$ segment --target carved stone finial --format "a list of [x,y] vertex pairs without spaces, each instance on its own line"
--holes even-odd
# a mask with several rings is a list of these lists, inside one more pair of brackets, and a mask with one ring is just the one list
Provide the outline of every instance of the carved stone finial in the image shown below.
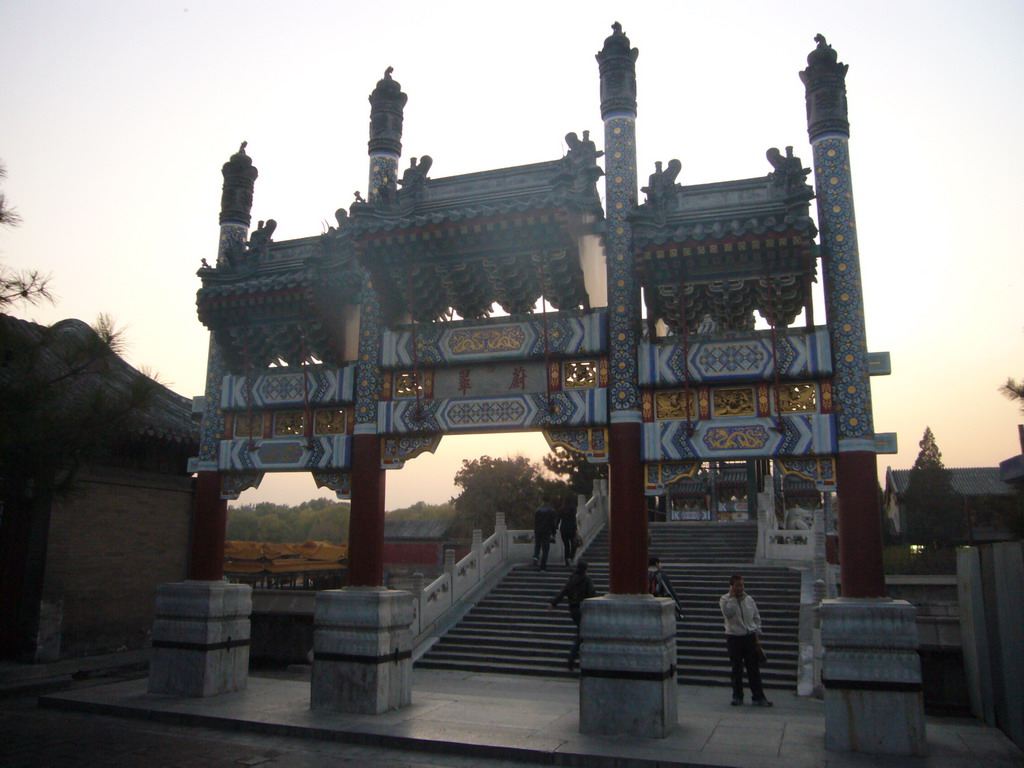
[[423,189],[427,180],[427,174],[432,164],[432,159],[429,155],[425,155],[420,158],[411,158],[410,166],[405,171],[399,183],[402,195],[405,196],[418,193]]
[[681,170],[681,163],[677,158],[669,161],[667,168],[663,170],[663,165],[661,161],[656,161],[654,173],[650,175],[648,185],[640,190],[646,194],[646,204],[650,205],[658,211],[660,216],[664,216],[664,207],[679,185],[675,182]]
[[773,188],[780,189],[789,197],[795,196],[806,200],[813,191],[806,183],[806,179],[810,172],[810,168],[804,168],[802,162],[799,157],[794,156],[792,146],[787,146],[785,157],[778,148],[767,149],[766,156],[774,170],[767,175]]
[[257,257],[265,257],[269,252],[270,243],[272,242],[272,236],[278,223],[273,219],[269,219],[265,221],[259,221],[257,228],[249,237],[248,246],[248,252]]
[[808,126],[808,132],[812,143],[818,138],[826,134],[837,134],[849,137],[849,127],[845,83],[845,78],[848,66],[839,62],[836,51],[828,44],[823,34],[815,35],[816,48],[807,56],[808,67],[799,74],[805,86]]
[[559,177],[564,179],[571,184],[577,194],[586,196],[597,195],[595,183],[603,175],[603,171],[597,164],[597,159],[604,155],[603,151],[597,150],[596,145],[590,138],[590,131],[584,130],[582,139],[574,132],[567,133],[564,139],[569,150],[563,159],[565,173]]
[[392,78],[393,67],[389,66],[369,97],[371,106],[370,125],[369,154],[384,153],[400,156],[404,109],[409,96],[402,92],[400,84]]
[[221,224],[230,223],[242,224],[247,227],[251,221],[251,212],[255,179],[258,175],[258,170],[254,167],[251,159],[244,153],[248,142],[242,141],[238,150],[222,167],[223,182],[221,208],[219,220]]
[[622,31],[621,23],[615,22],[612,26],[613,34],[605,39],[603,48],[596,56],[599,66],[601,85],[601,110],[603,119],[607,119],[609,115],[620,112],[636,116],[636,87],[635,64],[639,51],[631,47],[629,39]]
[[837,61],[837,54],[830,44],[828,44],[825,36],[819,33],[814,38],[817,45],[815,49],[808,55],[807,60],[809,66],[822,65],[836,65]]

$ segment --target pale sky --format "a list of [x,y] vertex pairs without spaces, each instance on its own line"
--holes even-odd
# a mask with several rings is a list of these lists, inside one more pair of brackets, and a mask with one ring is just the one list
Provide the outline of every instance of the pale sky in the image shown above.
[[[52,274],[57,306],[23,309],[16,314],[45,323],[109,313],[128,330],[128,359],[188,397],[203,393],[208,333],[195,317],[196,268],[216,256],[222,165],[244,139],[258,169],[252,220],[277,219],[276,241],[318,234],[367,182],[368,95],[388,65],[407,94],[402,159],[430,154],[433,177],[557,159],[567,132],[589,130],[602,146],[596,55],[615,20],[641,52],[637,63],[639,176],[644,182],[658,160],[681,159],[683,185],[766,175],[765,149],[789,145],[810,165],[801,71],[820,31],[847,65],[852,167],[870,350],[891,352],[893,375],[873,378],[876,431],[898,433],[899,454],[879,457],[880,469],[912,465],[924,427],[931,425],[947,466],[991,466],[1020,452],[1016,426],[1024,417],[996,391],[1007,376],[1024,377],[1024,313],[1021,308],[1024,207],[1024,51],[1024,2],[727,2],[539,3],[316,1],[8,0],[0,4],[0,69],[4,74],[0,156],[9,174],[3,189],[25,221],[20,228],[0,232],[0,263],[19,269],[36,268]],[[466,457],[546,454],[540,435],[445,438],[438,452],[388,474],[387,508],[446,501],[457,491],[449,481]],[[268,477],[259,490],[244,493],[241,503],[267,500],[294,503],[319,494],[309,478]]]

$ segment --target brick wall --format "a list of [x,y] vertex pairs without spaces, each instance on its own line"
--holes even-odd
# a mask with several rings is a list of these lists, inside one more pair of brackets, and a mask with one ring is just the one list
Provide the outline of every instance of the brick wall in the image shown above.
[[192,478],[136,471],[93,469],[80,474],[72,496],[55,504],[52,510],[44,587],[44,604],[62,604],[61,630],[62,656],[79,656],[147,645],[153,619],[155,589],[160,583],[182,581],[186,576],[192,500]]

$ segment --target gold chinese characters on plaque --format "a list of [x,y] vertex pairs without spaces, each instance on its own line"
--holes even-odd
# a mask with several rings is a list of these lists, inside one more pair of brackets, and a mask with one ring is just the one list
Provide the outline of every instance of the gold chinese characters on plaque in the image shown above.
[[755,414],[755,396],[753,387],[744,387],[742,388],[726,388],[716,389],[712,392],[714,416],[717,418],[735,416],[751,416]]
[[669,391],[655,393],[656,419],[683,419],[687,418],[694,419],[696,415],[694,392],[690,392],[688,399],[686,391]]
[[567,362],[564,367],[564,385],[566,389],[577,388],[592,388],[597,386],[597,379],[598,367],[596,362],[590,361]]
[[779,385],[776,390],[778,408],[781,413],[801,413],[817,411],[817,400],[816,387],[814,383],[800,383]]

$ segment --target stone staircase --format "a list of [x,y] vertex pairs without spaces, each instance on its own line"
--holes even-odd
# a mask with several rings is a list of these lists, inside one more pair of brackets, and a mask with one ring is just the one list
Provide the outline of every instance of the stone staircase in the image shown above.
[[[792,689],[796,687],[800,596],[800,573],[791,569],[753,566],[757,529],[754,523],[652,523],[650,552],[661,558],[661,562],[683,602],[685,618],[677,624],[678,681],[682,684],[729,685],[729,668],[718,598],[727,591],[730,573],[742,573],[761,613],[764,626],[763,644],[770,660],[761,672],[766,687]],[[527,565],[516,567],[415,663],[421,668],[569,677],[566,660],[575,631],[564,602],[552,611],[547,606],[564,584],[571,569],[549,561],[546,573]],[[581,556],[590,564],[590,573],[600,594],[608,590],[608,543],[605,529]]]

